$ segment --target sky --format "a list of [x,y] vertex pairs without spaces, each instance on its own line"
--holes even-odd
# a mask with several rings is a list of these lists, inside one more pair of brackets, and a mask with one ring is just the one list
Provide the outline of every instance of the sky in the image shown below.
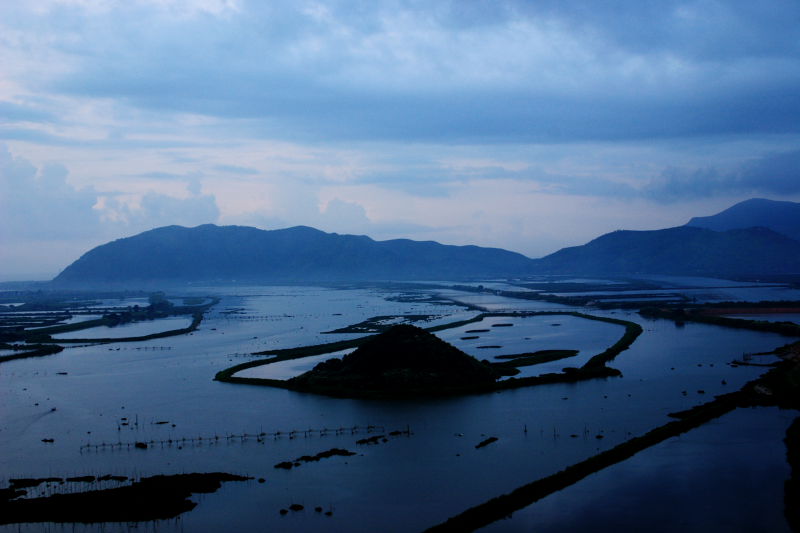
[[800,202],[800,3],[795,0],[609,0],[447,1],[73,0],[0,1],[0,280],[49,279],[94,246],[164,225],[234,224],[273,229],[305,224],[330,232],[500,247],[538,257],[618,229],[649,230],[685,224],[692,216],[710,215],[751,196]]

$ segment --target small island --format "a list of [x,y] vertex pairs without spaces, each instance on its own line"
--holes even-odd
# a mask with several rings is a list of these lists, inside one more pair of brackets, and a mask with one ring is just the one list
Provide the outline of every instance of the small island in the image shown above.
[[[606,364],[630,346],[643,331],[640,325],[629,321],[568,311],[549,312],[483,313],[471,319],[424,329],[409,325],[397,325],[376,335],[324,344],[259,352],[253,355],[266,355],[270,358],[249,361],[219,371],[214,379],[222,382],[274,387],[337,397],[358,398],[405,398],[487,393],[553,383],[570,383],[590,379],[617,377],[622,373]],[[433,332],[467,325],[487,318],[501,316],[518,318],[542,315],[566,315],[625,326],[625,333],[614,345],[591,357],[581,367],[564,367],[561,372],[542,373],[534,376],[516,377],[521,367],[577,356],[576,350],[545,350],[496,356],[499,361],[478,360],[436,337]],[[317,365],[313,370],[287,380],[258,377],[236,376],[238,372],[258,366],[356,348],[355,352],[341,359],[331,359]],[[374,358],[366,359],[371,352]]]
[[315,366],[312,370],[291,379],[287,383],[292,389],[333,395],[360,396],[409,396],[451,393],[491,386],[501,374],[488,363],[482,362],[447,343],[428,331],[412,325],[403,324],[395,326],[365,342],[353,352],[340,359],[330,359]]

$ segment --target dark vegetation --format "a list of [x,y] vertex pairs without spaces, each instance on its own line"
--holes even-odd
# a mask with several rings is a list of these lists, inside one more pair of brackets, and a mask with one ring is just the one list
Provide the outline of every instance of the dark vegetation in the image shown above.
[[[640,315],[646,318],[659,318],[672,320],[677,323],[686,322],[696,322],[734,328],[772,332],[787,336],[800,337],[800,325],[790,322],[775,322],[725,317],[714,313],[714,309],[722,309],[721,305],[730,305],[726,303],[716,306],[707,305],[690,307],[647,307],[640,310]],[[759,307],[738,304],[737,309],[752,310]],[[730,307],[723,307],[729,312],[734,310]],[[791,302],[792,307],[798,302]]]
[[322,459],[337,456],[341,456],[346,457],[356,455],[356,453],[343,449],[337,448],[334,448],[318,453],[312,456],[306,455],[302,456],[291,461],[284,461],[275,465],[274,468],[281,469],[290,470],[295,467],[301,466],[302,463],[317,462]]
[[356,441],[356,445],[373,445],[388,441],[384,435],[373,435],[375,436],[367,437],[363,438]]
[[421,328],[409,325],[396,325],[384,332],[371,338],[354,351],[340,359],[331,359],[318,364],[314,369],[287,381],[296,390],[326,393],[334,395],[350,395],[356,392],[361,396],[386,394],[416,396],[434,391],[459,389],[492,384],[498,376],[488,364],[482,363]]
[[498,363],[493,363],[495,367],[504,367],[506,366],[516,368],[522,366],[529,366],[559,360],[576,356],[579,353],[578,350],[541,350],[535,352],[519,354],[503,355],[495,356],[495,359],[507,359],[510,360]]
[[64,344],[87,343],[104,343],[135,342],[188,334],[196,330],[199,325],[202,322],[204,311],[198,311],[192,314],[192,322],[188,327],[165,331],[141,336],[114,338],[96,338],[84,339],[80,338],[62,339],[53,339],[49,337],[33,337],[37,342],[56,342]]
[[359,323],[350,325],[346,327],[324,332],[326,334],[368,333],[377,333],[385,331],[395,325],[396,321],[400,320],[404,323],[411,323],[426,322],[438,318],[438,315],[422,314],[409,314],[405,315],[385,315],[372,317]]
[[23,345],[0,344],[0,350],[12,350],[18,352],[18,353],[0,356],[0,362],[4,362],[12,360],[33,357],[37,357],[51,355],[63,351],[63,347],[56,345],[47,345],[41,344],[27,345],[21,346]]
[[[89,308],[97,301],[56,293],[37,293],[33,294],[23,293],[12,298],[25,299],[26,303],[13,308],[14,313],[0,313],[0,349],[20,351],[0,358],[0,362],[27,357],[42,356],[60,352],[63,348],[57,344],[128,342],[140,341],[185,334],[196,330],[207,310],[218,302],[218,298],[205,298],[190,297],[183,300],[184,305],[176,305],[169,301],[162,292],[149,294],[149,306],[112,307],[101,309]],[[79,338],[63,339],[53,339],[53,335],[79,331],[100,326],[112,327],[128,323],[158,319],[182,315],[192,315],[193,321],[188,327],[141,336],[120,338]],[[101,318],[81,321],[70,324],[59,323],[67,319],[84,314],[88,315],[103,313]],[[125,297],[117,293],[116,297]],[[27,345],[10,343],[26,343]]]
[[194,474],[160,475],[143,478],[127,486],[68,494],[56,494],[46,497],[23,499],[16,483],[0,492],[0,524],[43,522],[82,523],[115,522],[133,522],[170,519],[194,508],[197,504],[188,499],[192,494],[214,492],[220,488],[222,482],[247,480],[251,478],[225,473],[198,473]]
[[475,448],[478,449],[485,447],[499,440],[498,439],[497,437],[490,437],[486,439],[475,445]]

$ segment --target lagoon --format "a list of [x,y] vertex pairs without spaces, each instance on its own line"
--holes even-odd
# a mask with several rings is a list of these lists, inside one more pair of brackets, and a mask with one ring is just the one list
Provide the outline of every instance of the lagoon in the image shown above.
[[[407,292],[376,288],[238,287],[213,289],[222,298],[193,334],[141,342],[69,347],[58,355],[0,363],[0,486],[6,486],[8,478],[105,474],[136,476],[170,473],[222,471],[265,478],[265,482],[227,484],[218,492],[202,496],[198,508],[172,521],[147,525],[155,530],[218,531],[223,525],[229,529],[388,531],[421,530],[481,502],[588,457],[667,421],[667,414],[703,402],[712,395],[733,390],[762,373],[764,368],[728,366],[743,351],[766,351],[792,340],[781,335],[697,324],[678,327],[666,320],[645,320],[632,312],[596,312],[641,323],[646,332],[610,364],[624,373],[622,377],[433,400],[378,401],[338,399],[271,388],[214,382],[217,371],[252,358],[251,352],[354,338],[357,334],[324,334],[377,315],[436,314],[428,326],[470,318],[479,313],[444,299],[463,299],[474,305],[474,294],[455,291],[409,291],[422,299],[414,301]],[[547,316],[499,330],[508,346],[533,343],[594,352],[607,339],[621,336],[622,327],[601,323],[585,342],[570,334],[596,325],[579,318],[569,325],[563,316]],[[413,434],[370,446],[355,444],[368,433],[317,433],[289,439],[288,431],[361,427],[376,425],[386,431],[409,428]],[[287,471],[273,468],[276,463],[338,447],[358,452],[354,457],[335,457]],[[181,445],[153,445],[146,450],[91,448],[92,444],[201,437],[224,437]],[[486,296],[482,304],[517,310],[542,309],[542,302]],[[63,531],[114,531],[115,525],[69,525]],[[278,511],[293,502],[306,504],[306,511],[282,517]],[[226,436],[284,431],[281,437],[230,439]],[[38,526],[0,526],[0,531],[38,531]],[[330,518],[311,512],[315,504],[334,511]],[[478,450],[474,446],[491,435],[499,441]]]

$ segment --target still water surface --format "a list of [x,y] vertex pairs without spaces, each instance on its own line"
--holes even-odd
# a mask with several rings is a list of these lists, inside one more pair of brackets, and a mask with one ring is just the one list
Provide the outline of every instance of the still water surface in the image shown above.
[[[5,486],[8,478],[112,474],[138,476],[166,473],[223,471],[265,478],[266,482],[227,483],[218,493],[194,497],[201,505],[176,520],[147,525],[158,531],[278,530],[418,531],[487,499],[554,472],[668,421],[667,414],[710,399],[713,394],[734,390],[763,372],[763,368],[727,366],[743,353],[769,350],[792,340],[773,334],[690,323],[680,328],[665,320],[644,320],[630,313],[606,313],[641,323],[646,332],[611,364],[623,372],[623,378],[553,385],[448,399],[397,401],[335,399],[264,387],[228,384],[211,381],[217,370],[252,359],[253,351],[335,341],[356,335],[322,333],[379,315],[434,314],[431,325],[469,318],[478,312],[443,302],[399,302],[385,299],[400,294],[378,290],[287,287],[216,289],[222,299],[193,334],[144,342],[68,348],[54,356],[0,363],[0,485]],[[538,338],[539,345],[592,352],[621,335],[621,326],[564,317],[541,317],[506,328],[491,328],[492,341],[514,350]],[[257,440],[225,437],[234,434],[316,429],[363,427],[372,424],[388,430],[411,428],[412,433],[374,446],[356,445],[366,430]],[[88,444],[191,438],[200,436],[225,439],[152,447],[146,450],[81,448]],[[352,450],[359,455],[326,459],[287,471],[273,468],[276,463],[336,447]],[[486,296],[481,303],[494,308],[542,309],[542,303]],[[67,526],[64,531],[114,531],[116,526]],[[292,503],[302,503],[307,510],[283,517],[277,512]],[[0,526],[0,531],[39,531],[41,526]],[[473,446],[490,435],[500,440],[480,450]],[[330,518],[311,511],[317,504],[334,512]],[[54,444],[43,444],[42,438],[55,438]],[[447,297],[458,298],[457,291],[446,291]]]
[[791,531],[784,518],[784,482],[792,473],[785,458],[786,448],[782,441],[797,413],[774,408],[738,409],[682,436],[671,438],[627,460],[588,477],[578,483],[514,513],[509,519],[502,520],[480,530],[486,532],[634,531],[644,529],[651,532],[767,531],[777,533]]

